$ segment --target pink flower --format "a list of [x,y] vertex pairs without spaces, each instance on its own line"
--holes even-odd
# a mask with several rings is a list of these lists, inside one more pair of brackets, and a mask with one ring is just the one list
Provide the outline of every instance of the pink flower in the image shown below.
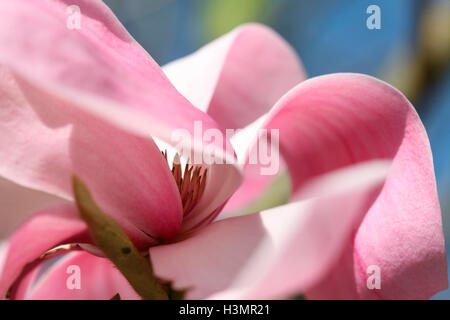
[[[3,298],[12,286],[11,299],[109,299],[117,293],[124,299],[140,298],[109,260],[92,254],[92,241],[73,201],[71,178],[75,173],[87,184],[99,206],[118,221],[138,248],[149,252],[157,277],[173,281],[175,288],[189,288],[186,298],[282,298],[301,293],[308,298],[366,298],[370,299],[427,298],[447,287],[447,273],[443,235],[430,147],[425,130],[414,108],[400,92],[383,82],[368,76],[356,74],[333,74],[306,80],[302,66],[293,50],[273,31],[260,25],[244,25],[194,53],[161,69],[133,39],[104,4],[94,0],[46,1],[0,1],[0,165],[1,233],[10,236],[0,248],[0,294]],[[200,121],[204,130],[245,129],[231,139],[239,159],[256,146],[254,128],[279,129],[279,145],[283,162],[279,175],[261,175],[259,164],[211,164],[196,172],[199,177],[207,170],[206,184],[191,205],[187,205],[158,145],[174,145],[170,135],[180,127],[193,134],[195,121]],[[288,204],[245,215],[232,216],[249,210],[254,203],[267,198],[267,191],[287,171],[292,185]],[[77,243],[90,251],[72,250],[51,264],[45,253],[61,245]],[[69,290],[66,285],[68,266],[81,267],[81,290]],[[78,4],[81,14],[80,29],[67,29],[67,5]],[[371,266],[379,267],[381,288],[368,288]],[[236,157],[224,144],[216,143],[210,149],[228,160]],[[191,183],[192,188],[200,188],[200,180]],[[193,154],[207,151],[192,148]]]

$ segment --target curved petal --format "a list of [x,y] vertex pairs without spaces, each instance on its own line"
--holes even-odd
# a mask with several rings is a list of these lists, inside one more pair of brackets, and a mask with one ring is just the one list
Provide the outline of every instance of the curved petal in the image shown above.
[[[104,121],[78,109],[73,102],[65,101],[43,91],[34,90],[28,83],[14,78],[5,68],[0,68],[0,94],[2,101],[2,108],[0,112],[0,153],[2,160],[0,167],[0,174],[13,181],[34,189],[45,191],[67,199],[72,199],[71,177],[75,174],[79,176],[85,181],[101,208],[119,220],[126,218],[135,225],[134,234],[142,233],[137,228],[156,236],[170,236],[178,232],[181,221],[181,205],[176,187],[166,164],[159,150],[152,140],[132,135]],[[2,215],[9,214],[2,210]]]
[[31,212],[35,212],[40,209],[51,206],[63,203],[65,200],[42,192],[23,187],[0,177],[0,200],[1,204],[0,215],[1,219],[0,230],[0,239],[5,238],[10,235],[10,232],[18,227]]
[[285,297],[306,290],[317,282],[327,273],[341,253],[343,247],[375,198],[386,175],[390,164],[378,161],[351,167],[323,176],[312,186],[303,191],[313,195],[317,189],[326,191],[308,201],[296,202],[259,213],[221,220],[199,231],[182,242],[150,248],[150,254],[156,275],[163,279],[172,280],[178,289],[189,289],[187,299],[208,298],[256,299]]
[[118,293],[119,293],[122,300],[136,300],[140,299],[139,295],[133,290],[131,286],[116,267],[108,259],[95,256],[82,251],[69,253],[57,261],[53,261],[50,266],[40,264],[26,275],[12,292],[11,299],[22,300],[109,300]]
[[[179,232],[182,216],[181,204],[176,186],[157,147],[149,137],[153,136],[173,145],[177,145],[172,136],[175,130],[184,129],[201,142],[193,147],[204,145],[203,137],[193,135],[195,122],[200,121],[204,129],[220,130],[216,122],[193,106],[176,91],[150,56],[133,40],[102,1],[18,1],[0,3],[0,62],[8,67],[11,72],[2,69],[0,88],[5,105],[0,112],[2,141],[0,151],[5,159],[0,166],[0,175],[26,186],[71,199],[70,175],[77,174],[86,182],[100,206],[108,213],[116,217],[125,217],[139,229],[159,238],[170,238]],[[239,185],[241,178],[239,169],[234,166],[214,166],[210,169],[226,179],[230,188],[218,195],[215,206],[219,207]],[[81,13],[81,28],[72,30],[66,27],[68,16],[66,10],[69,5],[77,5]],[[208,142],[225,158],[234,158],[223,142]],[[219,182],[211,180],[210,185],[216,189]],[[203,152],[197,148],[195,152]]]
[[268,111],[273,104],[287,91],[306,78],[301,62],[293,49],[281,37],[268,27],[256,24],[247,24],[237,28],[228,34],[212,42],[191,55],[168,64],[163,69],[176,88],[198,108],[206,112],[224,128],[231,129],[243,128]]
[[0,276],[0,296],[3,300],[8,289],[19,276],[25,266],[39,258],[44,253],[62,244],[67,244],[79,242],[84,243],[90,243],[90,238],[87,232],[87,227],[79,218],[77,209],[74,205],[68,204],[43,210],[36,213],[21,226],[6,242],[6,248],[3,265]]
[[[60,0],[36,0],[31,3],[26,0],[20,0],[12,2],[2,2],[1,5],[0,60],[27,81],[58,96],[82,103],[78,107],[105,118],[130,131],[144,135],[153,134],[158,137],[170,138],[172,130],[180,128],[192,129],[196,120],[202,121],[205,128],[216,127],[215,122],[193,106],[175,90],[157,64],[127,32],[106,5],[101,0]],[[76,5],[80,12],[80,29],[71,29],[67,27],[71,17],[67,12],[68,8]]]
[[[280,152],[286,162],[291,178],[294,192],[313,177],[344,166],[376,158],[392,159],[393,168],[376,203],[369,212],[357,233],[353,247],[355,264],[354,273],[347,281],[356,281],[357,294],[361,297],[408,298],[426,298],[447,286],[445,252],[439,204],[437,197],[431,152],[426,132],[414,108],[401,93],[384,82],[368,76],[356,74],[334,74],[314,78],[303,82],[280,100],[265,127],[269,130],[280,129]],[[379,266],[383,275],[381,291],[368,290],[366,283],[367,275],[365,271],[370,264]]]

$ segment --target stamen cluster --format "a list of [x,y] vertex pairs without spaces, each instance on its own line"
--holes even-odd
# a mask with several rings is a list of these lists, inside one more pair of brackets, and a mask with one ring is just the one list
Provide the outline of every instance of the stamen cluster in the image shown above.
[[[200,166],[190,165],[187,162],[183,171],[180,161],[180,157],[178,153],[176,153],[173,160],[171,171],[177,185],[180,195],[182,201],[184,218],[186,217],[199,202],[204,193],[207,177],[207,169]],[[162,153],[170,168],[169,162],[167,158],[167,151],[162,152]]]

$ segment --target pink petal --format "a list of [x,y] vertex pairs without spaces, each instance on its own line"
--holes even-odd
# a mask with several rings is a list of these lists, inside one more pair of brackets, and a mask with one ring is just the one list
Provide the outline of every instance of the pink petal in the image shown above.
[[[83,104],[77,107],[99,115],[131,131],[147,136],[149,133],[169,139],[173,129],[184,128],[192,130],[194,120],[202,120],[205,128],[216,127],[215,122],[193,106],[175,90],[157,64],[148,54],[127,32],[114,15],[102,1],[78,0],[73,1],[41,0],[30,2],[26,0],[1,3],[1,8],[0,59],[29,82],[60,97],[73,99]],[[68,6],[79,6],[81,14],[81,28],[73,30],[66,28]],[[52,48],[47,51],[42,48]]]
[[376,196],[387,173],[388,164],[380,161],[356,166],[326,175],[304,191],[308,195],[314,193],[315,189],[326,190],[319,196],[307,201],[296,202],[259,213],[221,220],[197,232],[187,239],[177,243],[150,248],[150,253],[156,274],[161,278],[175,281],[176,288],[189,289],[187,299],[208,298],[225,298],[242,299],[279,298],[305,291],[319,281],[335,263],[347,241]]
[[256,24],[247,24],[237,28],[230,33],[216,40],[189,56],[173,62],[164,67],[164,71],[180,92],[201,110],[205,111],[219,123],[223,128],[232,129],[244,127],[268,111],[272,106],[283,94],[305,78],[305,73],[302,65],[294,50],[281,37],[268,27]]
[[0,297],[3,298],[9,288],[21,273],[24,267],[28,264],[34,261],[47,251],[62,244],[67,244],[79,242],[84,243],[90,242],[86,226],[78,217],[78,212],[75,206],[67,204],[43,210],[38,212],[25,222],[8,240],[6,244],[6,252],[3,259],[3,266],[0,270]]
[[[66,255],[61,259],[56,261],[49,267],[41,264],[26,275],[15,289],[13,299],[28,300],[109,300],[119,292],[122,300],[136,300],[140,298],[120,272],[108,259],[95,256],[83,251],[80,252],[73,252]],[[78,273],[80,277],[80,288],[66,285],[68,281],[72,285],[70,276],[76,276]]]
[[[325,172],[363,161],[378,158],[393,159],[392,170],[379,197],[356,234],[353,250],[354,254],[344,253],[344,257],[354,257],[334,270],[342,276],[347,275],[346,281],[350,285],[356,276],[356,284],[352,284],[355,292],[348,296],[340,294],[341,285],[337,283],[334,289],[330,289],[331,280],[320,290],[315,291],[314,297],[344,298],[353,296],[383,298],[426,298],[447,287],[447,277],[444,242],[431,153],[427,136],[423,126],[413,107],[401,93],[384,82],[368,76],[355,74],[334,74],[310,79],[300,84],[279,101],[266,127],[270,129],[280,129],[280,151],[287,164],[293,184],[294,192],[310,179]],[[366,270],[371,265],[380,266],[382,277],[381,290],[368,290],[366,283],[367,275]],[[344,270],[354,267],[354,275]],[[339,275],[329,275],[333,280]]]
[[139,229],[156,236],[170,236],[178,232],[181,221],[181,204],[179,200],[179,194],[167,165],[155,143],[150,139],[139,137],[122,130],[80,109],[72,102],[62,100],[40,90],[36,90],[23,80],[16,80],[3,67],[0,77],[0,93],[3,105],[0,114],[0,153],[2,161],[0,165],[0,175],[28,187],[47,192],[68,199],[72,198],[71,177],[75,174],[81,177],[93,194],[96,201],[104,211],[120,220],[126,219],[135,225],[134,234],[142,233]]
[[0,177],[1,220],[0,229],[0,239],[8,237],[10,232],[18,227],[31,212],[35,212],[40,209],[65,202],[63,199],[38,191],[23,187]]
[[[212,128],[220,130],[214,120],[195,108],[174,89],[152,58],[134,41],[104,4],[99,1],[71,1],[69,5],[78,5],[81,11],[81,30],[71,30],[66,27],[68,5],[58,1],[17,1],[0,3],[0,61],[11,69],[1,71],[0,94],[5,105],[0,114],[1,131],[0,152],[3,160],[0,166],[0,175],[23,185],[71,199],[70,176],[75,173],[85,181],[103,210],[117,218],[123,217],[145,232],[157,237],[170,238],[180,230],[182,211],[177,189],[169,171],[150,135],[175,146],[172,136],[175,129],[185,129],[192,134],[194,130],[194,121],[200,121],[204,129]],[[240,171],[233,166],[212,166],[211,171],[218,170],[216,174],[226,178],[228,188],[221,192],[212,205],[216,209],[227,200],[240,183]],[[214,146],[224,158],[234,155],[226,152],[224,143],[214,142]],[[212,181],[209,185],[217,189],[220,182]]]

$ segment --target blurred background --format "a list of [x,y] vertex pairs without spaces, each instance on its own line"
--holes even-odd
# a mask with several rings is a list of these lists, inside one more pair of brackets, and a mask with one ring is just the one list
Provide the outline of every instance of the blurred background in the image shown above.
[[[390,83],[402,91],[412,102],[419,112],[431,140],[446,237],[447,252],[450,252],[450,0],[245,0],[104,0],[112,9],[131,34],[140,42],[160,65],[190,53],[217,37],[246,22],[260,22],[270,26],[283,36],[298,52],[310,77],[335,72],[357,72],[373,75]],[[365,12],[373,3],[381,8],[381,29],[368,30],[366,20],[371,15]],[[450,289],[436,295],[433,299],[450,299]]]

